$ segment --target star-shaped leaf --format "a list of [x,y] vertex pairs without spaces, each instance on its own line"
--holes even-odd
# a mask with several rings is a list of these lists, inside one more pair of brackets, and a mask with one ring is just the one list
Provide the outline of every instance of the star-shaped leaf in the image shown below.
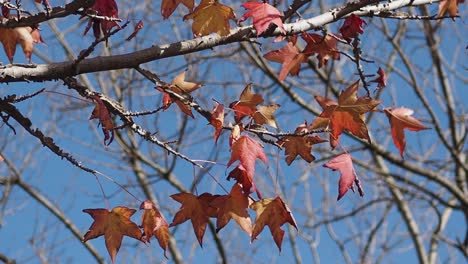
[[192,223],[193,229],[199,243],[202,247],[203,237],[206,230],[206,226],[210,217],[217,217],[217,209],[209,205],[214,199],[218,197],[209,193],[204,193],[198,196],[196,196],[190,193],[180,193],[178,194],[171,195],[171,198],[182,204],[180,210],[176,214],[172,222],[169,226],[172,227],[182,223],[190,219]]
[[[286,136],[282,138],[278,143],[285,148],[286,162],[289,166],[293,162],[298,155],[309,163],[315,160],[315,157],[311,153],[312,145],[328,141],[316,136],[306,135],[304,136]],[[300,134],[308,132],[307,123],[304,123],[297,127],[294,134]]]
[[247,195],[243,193],[241,187],[236,183],[232,188],[229,194],[220,196],[213,200],[209,205],[218,208],[216,227],[217,232],[223,228],[232,218],[247,234],[251,235],[252,231],[252,225],[250,217],[246,209],[249,207],[248,193]]
[[292,214],[286,204],[282,201],[280,197],[264,199],[255,202],[250,205],[250,208],[256,211],[257,215],[253,229],[252,234],[251,241],[255,240],[262,231],[266,225],[268,226],[275,242],[281,252],[281,247],[283,238],[285,231],[281,229],[281,226],[286,223],[289,223],[297,229],[297,225],[295,220]]
[[[364,121],[364,114],[374,109],[374,108],[381,103],[369,97],[357,97],[357,93],[359,81],[357,81],[339,94],[338,102],[319,96],[314,97],[323,109],[323,111],[316,120],[312,123],[311,127],[318,128],[317,122],[322,126],[328,126],[331,128],[330,137],[330,143],[332,148],[334,148],[338,145],[340,136],[343,131],[347,131],[360,138],[370,141],[367,127]],[[326,122],[328,118],[328,123]]]
[[238,124],[244,116],[252,116],[257,110],[257,106],[263,102],[263,98],[261,94],[253,94],[251,90],[251,83],[249,83],[244,89],[240,96],[239,101],[231,102],[230,106],[235,112],[235,120]]
[[216,0],[202,0],[192,13],[184,16],[183,20],[193,19],[192,30],[193,34],[195,37],[207,35],[211,33],[216,33],[221,36],[225,36],[230,33],[230,29],[229,20],[235,18],[235,15],[232,9],[228,6],[221,4]]
[[249,11],[244,14],[239,20],[239,23],[251,17],[253,18],[253,24],[258,36],[265,32],[268,28],[270,24],[274,24],[285,34],[286,34],[281,17],[282,17],[281,13],[274,7],[269,4],[265,2],[261,3],[262,2],[248,2],[240,5]]
[[253,117],[255,124],[261,125],[265,124],[275,128],[277,128],[277,125],[273,115],[274,113],[280,106],[279,104],[274,104],[272,105],[264,106],[260,106],[258,110],[254,113],[252,117]]
[[319,68],[327,64],[328,60],[331,59],[338,60],[340,57],[337,47],[337,39],[331,34],[327,34],[326,36],[322,36],[314,33],[311,34],[307,33],[302,33],[301,36],[307,43],[306,47],[304,49],[303,53],[309,55],[317,54],[317,58],[319,62]]
[[239,168],[246,171],[249,178],[253,179],[254,175],[255,167],[255,162],[257,158],[261,160],[266,163],[268,162],[262,147],[259,143],[251,138],[247,135],[242,135],[232,146],[231,157],[227,165],[228,167],[234,163],[235,161],[239,161]]
[[116,255],[119,250],[124,235],[138,240],[144,242],[142,238],[143,234],[137,224],[130,220],[130,218],[136,211],[136,210],[121,206],[119,206],[114,208],[110,211],[106,209],[84,209],[83,212],[90,214],[94,221],[88,231],[83,238],[83,242],[99,237],[104,235],[106,247],[113,263],[115,263],[115,259]]

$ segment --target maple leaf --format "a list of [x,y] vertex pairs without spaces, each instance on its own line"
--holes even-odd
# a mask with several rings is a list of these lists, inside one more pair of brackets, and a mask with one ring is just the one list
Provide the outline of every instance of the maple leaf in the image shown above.
[[213,195],[209,193],[204,193],[198,196],[196,196],[190,193],[180,193],[178,194],[171,195],[171,198],[182,204],[180,210],[176,214],[172,222],[168,227],[172,227],[182,223],[190,219],[196,236],[201,247],[202,245],[203,238],[209,218],[210,217],[216,217],[218,209],[210,206],[210,203],[219,195]]
[[[450,16],[457,16],[459,15],[458,10],[458,4],[464,2],[464,0],[441,0],[439,3],[438,17],[441,17],[444,16],[447,12]],[[453,22],[455,19],[456,18],[452,17]],[[439,22],[441,21],[440,19]]]
[[215,101],[216,105],[211,113],[210,122],[210,123],[215,129],[214,140],[215,138],[215,144],[217,144],[218,139],[222,130],[224,121],[224,106]]
[[339,182],[339,192],[337,200],[340,200],[346,193],[350,188],[354,192],[353,184],[356,184],[359,193],[361,197],[364,196],[363,189],[353,167],[352,159],[350,154],[342,154],[329,161],[322,166],[329,168],[333,170],[339,170],[341,174]]
[[30,64],[31,62],[31,56],[33,49],[34,44],[39,43],[44,43],[37,28],[25,27],[19,27],[12,29],[4,28],[0,28],[0,41],[2,44],[6,53],[10,63],[13,63],[13,59],[16,51],[17,44],[20,44],[27,59]]
[[363,30],[362,26],[363,24],[367,25],[367,23],[358,16],[354,14],[352,14],[346,18],[343,24],[339,30],[343,38],[349,43],[350,43],[352,38],[353,39],[356,35],[357,34],[362,34]]
[[275,128],[277,128],[276,122],[274,118],[273,113],[281,106],[278,104],[273,104],[275,105],[261,106],[259,107],[258,111],[254,112],[252,116],[255,122],[255,124],[261,125],[265,124]]
[[193,19],[192,30],[195,37],[207,35],[211,33],[216,33],[221,36],[225,36],[230,33],[230,29],[229,20],[235,18],[235,15],[232,9],[228,6],[221,4],[216,0],[202,0],[200,4],[196,7],[194,11],[189,14],[184,16],[183,20]]
[[[102,126],[102,130],[104,135],[104,144],[107,145],[107,146],[111,144],[114,138],[114,126],[109,112],[103,101],[101,100],[99,96],[95,95],[90,96],[94,100],[95,104],[95,107],[89,119],[97,119],[99,120],[99,124]],[[110,136],[109,134],[110,131]],[[107,143],[105,142],[108,141]]]
[[239,20],[238,23],[242,22],[251,17],[253,18],[253,25],[257,33],[257,36],[259,36],[267,30],[270,24],[274,24],[281,30],[283,34],[286,34],[281,17],[282,17],[281,13],[274,7],[269,4],[265,2],[262,3],[258,2],[248,2],[240,5],[249,11],[244,14]]
[[121,206],[119,206],[114,208],[110,211],[106,209],[84,209],[83,212],[88,213],[94,220],[88,231],[83,238],[83,242],[99,237],[104,235],[106,247],[113,263],[115,263],[115,257],[119,250],[124,235],[138,240],[144,242],[142,238],[143,234],[137,224],[130,220],[130,218],[136,211],[136,210]]
[[357,93],[359,80],[340,93],[338,100],[338,102],[319,96],[314,97],[323,109],[323,111],[319,116],[319,118],[312,123],[311,128],[315,128],[319,127],[317,124],[330,126],[331,130],[330,135],[330,143],[332,148],[334,148],[338,145],[340,136],[344,130],[345,130],[360,138],[370,141],[367,127],[364,121],[364,114],[374,109],[381,102],[368,97],[357,97]]
[[245,170],[249,178],[253,180],[255,168],[255,162],[257,158],[261,160],[266,163],[268,163],[267,159],[261,145],[256,141],[251,138],[247,135],[242,135],[232,146],[232,150],[231,157],[227,165],[228,167],[234,163],[235,161],[239,160],[239,164],[238,166],[241,170]]
[[[185,98],[190,99],[189,94],[203,86],[197,83],[189,82],[185,81],[186,70],[182,72],[173,79],[171,85],[167,88],[170,90]],[[166,110],[174,101],[183,113],[193,118],[194,118],[192,113],[190,104],[187,104],[181,100],[177,98],[173,98],[169,93],[166,92],[160,87],[155,88],[159,91],[164,92],[163,99],[163,109]]]
[[263,98],[261,94],[252,94],[251,89],[251,83],[249,83],[244,89],[240,96],[240,97],[239,101],[231,102],[230,106],[235,112],[235,120],[238,124],[239,123],[243,117],[253,115],[257,110],[257,105],[258,105],[263,102]]
[[[311,153],[312,145],[328,141],[316,136],[312,136],[308,135],[306,136],[287,136],[283,137],[279,140],[278,144],[285,148],[286,162],[289,166],[295,159],[298,155],[308,162],[310,163],[316,159]],[[308,132],[307,124],[306,122],[295,129],[295,134],[299,134]]]
[[378,72],[377,70],[378,77],[370,82],[374,82],[378,83],[377,90],[384,88],[386,85],[386,75],[384,71],[379,67]]
[[281,247],[283,238],[285,231],[281,229],[281,226],[286,223],[289,223],[297,229],[297,225],[295,220],[291,212],[287,206],[279,196],[275,198],[263,199],[255,202],[250,205],[250,208],[256,211],[257,215],[253,229],[251,239],[251,243],[261,233],[266,225],[268,226],[275,242],[281,252]]
[[401,107],[393,109],[389,108],[384,109],[385,112],[389,120],[391,127],[393,141],[400,153],[400,155],[403,159],[403,154],[406,144],[406,140],[404,132],[404,129],[407,129],[411,131],[418,131],[426,129],[430,129],[423,125],[420,121],[415,118],[410,116],[415,112],[411,109]]
[[304,49],[303,53],[310,55],[317,54],[317,58],[319,62],[319,68],[327,64],[328,60],[331,59],[337,60],[341,57],[337,49],[337,39],[331,34],[327,34],[326,36],[322,36],[314,33],[310,34],[305,32],[300,35],[307,43],[306,47]]
[[161,14],[165,20],[166,19],[172,15],[172,14],[178,6],[179,4],[183,4],[185,6],[191,11],[193,11],[194,5],[194,0],[162,0],[161,5]]
[[251,235],[252,231],[252,225],[250,217],[247,211],[249,204],[248,195],[243,194],[241,188],[238,184],[234,184],[229,194],[220,196],[213,200],[209,205],[218,208],[217,220],[216,227],[216,232],[219,232],[223,227],[227,225],[232,218],[247,234]]
[[264,58],[271,61],[282,63],[282,67],[279,74],[278,79],[280,80],[284,80],[288,74],[294,76],[298,76],[300,71],[300,64],[307,62],[309,56],[299,51],[299,50],[296,46],[297,39],[297,35],[290,38],[285,46],[278,50],[271,51],[264,55]]
[[150,238],[154,235],[158,241],[160,247],[164,250],[164,254],[167,259],[166,253],[169,243],[169,227],[167,222],[164,217],[156,207],[150,200],[145,200],[140,206],[140,210],[144,209],[144,212],[142,216],[142,223],[141,225],[144,231],[145,237],[146,242],[150,242]]
[[248,195],[252,192],[256,192],[256,193],[260,200],[262,197],[260,193],[256,187],[256,185],[253,176],[251,179],[244,168],[239,168],[239,166],[238,166],[232,170],[229,174],[227,178],[228,182],[231,178],[234,179],[241,186],[242,186],[243,193]]
[[[101,31],[105,33],[105,34],[109,33],[112,28],[115,27],[121,28],[116,21],[106,20],[94,18],[90,18],[86,27],[84,34],[86,35],[90,28],[93,27],[93,33],[96,39],[101,37]],[[118,18],[118,7],[115,0],[95,0],[95,4],[88,9],[95,10],[97,15],[109,18]],[[83,18],[84,16],[80,17]]]

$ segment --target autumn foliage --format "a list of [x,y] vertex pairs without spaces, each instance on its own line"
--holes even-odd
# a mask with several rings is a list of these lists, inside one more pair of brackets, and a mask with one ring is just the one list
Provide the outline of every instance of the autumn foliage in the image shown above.
[[[227,182],[233,185],[223,192],[215,194],[197,190],[193,193],[183,192],[172,194],[171,198],[180,205],[169,224],[153,200],[140,199],[141,223],[137,224],[131,218],[138,210],[120,206],[110,209],[83,209],[94,220],[83,238],[83,242],[103,236],[108,252],[114,264],[124,236],[128,236],[145,244],[157,240],[165,255],[169,247],[170,229],[190,221],[196,240],[202,246],[208,223],[213,220],[216,224],[216,232],[220,232],[232,221],[254,242],[267,226],[274,242],[281,252],[285,224],[298,228],[287,201],[279,191],[272,197],[262,197],[267,192],[259,189],[257,182],[260,177],[265,177],[258,168],[267,168],[271,162],[265,150],[266,144],[276,146],[281,156],[278,162],[285,162],[288,166],[302,162],[309,163],[316,161],[317,147],[333,149],[335,153],[321,165],[336,172],[330,174],[339,177],[337,189],[337,200],[342,199],[350,189],[363,197],[365,182],[360,181],[353,164],[353,156],[342,141],[342,135],[348,134],[368,146],[372,145],[368,115],[386,116],[389,122],[386,133],[391,134],[396,149],[403,160],[407,142],[404,130],[418,132],[430,128],[413,116],[414,110],[401,106],[385,107],[392,104],[377,97],[375,91],[384,92],[388,79],[385,70],[371,63],[372,74],[368,75],[358,72],[353,80],[343,80],[340,94],[315,95],[315,102],[322,110],[316,117],[304,117],[303,122],[280,128],[275,116],[281,105],[268,101],[256,88],[255,83],[244,83],[245,88],[237,93],[236,101],[228,102],[207,96],[210,110],[202,110],[195,97],[198,92],[203,93],[204,86],[188,76],[188,70],[178,71],[172,81],[151,80],[163,101],[153,100],[161,112],[170,108],[193,120],[206,122],[215,147],[229,151],[229,159],[219,161],[226,169],[225,182],[217,183],[222,186]],[[347,55],[359,71],[360,37],[366,34],[367,23],[364,17],[353,14],[343,17],[339,29],[314,32],[299,32],[288,30],[284,15],[271,3],[277,1],[245,1],[237,4],[244,9],[242,15],[236,16],[233,8],[218,0],[161,0],[160,15],[165,19],[170,18],[176,11],[185,12],[182,19],[190,27],[194,38],[210,35],[231,36],[233,25],[249,24],[254,32],[245,41],[275,33],[276,41],[283,41],[272,49],[261,49],[262,58],[274,68],[272,75],[281,83],[290,78],[299,78],[302,65],[307,64],[317,65],[317,69],[323,69],[326,65],[340,60]],[[83,30],[85,35],[91,28],[96,39],[110,36],[111,30],[121,28],[119,17],[118,0],[97,0],[87,10],[92,11],[95,16],[79,13],[89,21]],[[26,58],[30,63],[34,44],[43,43],[38,26],[0,28],[0,41],[10,62],[13,63],[17,45],[21,46]],[[97,93],[85,96],[95,105],[89,118],[102,129],[103,142],[106,147],[117,140],[115,122],[118,112]],[[439,5],[438,16],[458,16],[458,6],[464,0],[442,0]],[[131,41],[143,27],[144,18],[136,24],[133,32],[126,40]],[[2,18],[13,18],[8,9],[4,9]],[[350,50],[356,51],[354,57],[344,52]],[[151,140],[151,134],[144,134],[145,140]],[[168,146],[170,143],[159,143],[159,146]],[[224,136],[226,144],[219,143]]]

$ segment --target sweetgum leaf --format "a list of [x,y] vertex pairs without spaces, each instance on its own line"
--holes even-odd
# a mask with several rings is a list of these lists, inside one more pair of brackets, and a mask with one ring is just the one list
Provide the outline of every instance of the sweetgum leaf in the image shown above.
[[265,32],[268,28],[270,24],[275,24],[285,35],[286,33],[281,19],[282,15],[276,8],[265,2],[261,3],[262,2],[248,2],[240,5],[249,11],[244,14],[239,20],[239,23],[244,21],[250,17],[254,18],[253,19],[253,24],[258,36]]
[[221,36],[225,36],[230,33],[230,29],[229,20],[235,18],[235,15],[232,9],[228,6],[221,4],[217,1],[213,0],[202,0],[200,4],[196,7],[194,11],[189,14],[184,16],[183,20],[193,19],[192,30],[194,37],[203,36],[207,35],[211,33],[216,33]]
[[361,197],[365,195],[364,194],[362,187],[353,167],[352,159],[350,154],[342,154],[329,161],[322,166],[329,168],[333,170],[339,170],[341,174],[339,182],[339,192],[337,200],[340,200],[346,193],[350,189],[352,189],[354,193],[353,184],[356,184],[359,193]]
[[158,241],[160,247],[164,250],[164,254],[167,259],[166,253],[169,243],[169,227],[167,222],[162,214],[150,200],[145,200],[140,206],[140,210],[144,210],[142,217],[142,223],[141,225],[144,231],[145,237],[146,242],[150,242],[150,238],[154,235]]

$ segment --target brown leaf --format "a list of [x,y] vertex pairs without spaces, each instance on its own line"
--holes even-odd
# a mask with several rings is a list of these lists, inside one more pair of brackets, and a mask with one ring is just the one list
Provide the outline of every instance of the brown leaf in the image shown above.
[[[39,30],[28,27],[18,27],[13,29],[4,28],[0,28],[0,41],[2,44],[6,53],[10,63],[13,63],[13,59],[16,51],[17,44],[20,44],[27,59],[30,64],[31,62],[31,56],[33,49],[33,45],[36,43],[44,43],[40,35]],[[0,15],[0,19],[2,18]]]
[[146,242],[150,242],[150,238],[154,235],[158,241],[160,247],[164,250],[164,254],[167,259],[166,253],[169,243],[169,227],[167,222],[164,217],[156,207],[150,200],[145,200],[140,206],[140,210],[145,209],[142,218],[142,223],[141,225],[144,231],[145,237]]
[[312,34],[306,33],[302,33],[301,37],[308,43],[304,49],[303,53],[310,55],[317,54],[317,58],[319,62],[319,68],[327,64],[328,60],[331,59],[337,60],[341,57],[337,49],[337,40],[330,34],[325,35],[327,36],[323,36],[313,33]]
[[194,11],[189,14],[184,16],[182,20],[193,19],[192,30],[194,37],[203,36],[207,35],[211,33],[216,33],[221,36],[225,36],[230,33],[230,29],[229,20],[235,18],[235,15],[232,9],[228,6],[221,4],[217,1],[213,0],[202,0],[200,4],[196,7]]
[[406,140],[405,136],[404,129],[407,129],[413,131],[418,131],[426,129],[430,129],[423,125],[420,121],[415,118],[410,116],[415,112],[411,109],[401,107],[393,109],[389,108],[384,109],[385,112],[389,120],[391,126],[393,142],[399,151],[402,158],[403,158],[403,154],[406,144]]
[[[285,136],[278,142],[281,146],[285,148],[286,162],[289,166],[293,162],[298,155],[309,163],[315,160],[315,157],[311,153],[312,145],[328,141],[316,136],[305,135],[307,136]],[[304,123],[297,127],[294,134],[299,134],[308,132],[307,123]]]
[[318,118],[321,118],[312,123],[311,127],[318,128],[318,124],[322,125],[326,124],[326,119],[328,119],[328,125],[332,130],[330,133],[330,144],[333,149],[338,145],[340,136],[344,130],[345,130],[360,138],[368,140],[370,143],[367,127],[364,121],[364,114],[374,109],[381,102],[368,97],[357,97],[357,93],[359,81],[357,81],[339,94],[338,102],[319,96],[314,97],[323,109],[323,111]]
[[257,105],[261,104],[263,102],[263,98],[261,94],[252,94],[251,87],[251,83],[249,83],[244,89],[240,96],[240,97],[239,101],[231,102],[230,106],[235,112],[235,120],[238,124],[239,123],[243,117],[253,115],[257,110]]
[[136,211],[136,210],[121,206],[119,206],[114,208],[110,211],[106,209],[84,209],[83,212],[90,214],[94,221],[90,227],[88,232],[83,236],[83,242],[99,237],[104,235],[106,247],[113,263],[115,263],[115,257],[119,250],[124,235],[138,240],[144,242],[142,238],[143,235],[140,229],[130,218]]
[[209,205],[213,200],[219,196],[208,193],[204,193],[198,196],[196,196],[190,193],[180,193],[178,194],[171,195],[171,198],[182,204],[181,207],[174,217],[172,222],[168,227],[172,227],[180,224],[190,219],[196,236],[201,247],[202,245],[203,238],[209,218],[210,217],[216,217],[219,210]]
[[220,196],[213,200],[209,205],[218,208],[216,228],[217,233],[232,219],[250,236],[252,232],[252,225],[250,217],[246,209],[249,207],[248,195],[243,194],[241,188],[238,184],[234,184],[229,194]]
[[273,104],[275,105],[264,106],[260,106],[258,110],[252,116],[256,124],[261,125],[265,124],[275,128],[277,128],[277,125],[275,120],[273,114],[280,106],[279,104]]
[[[455,16],[459,15],[458,10],[458,5],[459,3],[463,3],[466,0],[441,0],[439,3],[438,17],[442,17],[443,16],[447,13],[451,16]],[[451,19],[454,20],[454,18]],[[441,21],[440,19],[439,22]]]
[[194,0],[162,0],[161,5],[161,14],[165,20],[166,19],[172,15],[172,14],[178,6],[179,4],[183,4],[185,6],[191,11],[193,11],[194,5]]
[[224,106],[215,101],[216,105],[211,113],[210,122],[210,123],[215,129],[214,140],[215,138],[215,145],[217,142],[223,127],[224,121]]
[[251,240],[252,242],[261,233],[266,225],[268,226],[275,242],[281,252],[281,247],[284,234],[285,231],[281,229],[281,226],[286,223],[289,223],[297,229],[297,225],[295,220],[292,214],[286,204],[282,201],[280,197],[264,199],[255,202],[249,206],[250,208],[256,211],[257,215],[253,228]]

